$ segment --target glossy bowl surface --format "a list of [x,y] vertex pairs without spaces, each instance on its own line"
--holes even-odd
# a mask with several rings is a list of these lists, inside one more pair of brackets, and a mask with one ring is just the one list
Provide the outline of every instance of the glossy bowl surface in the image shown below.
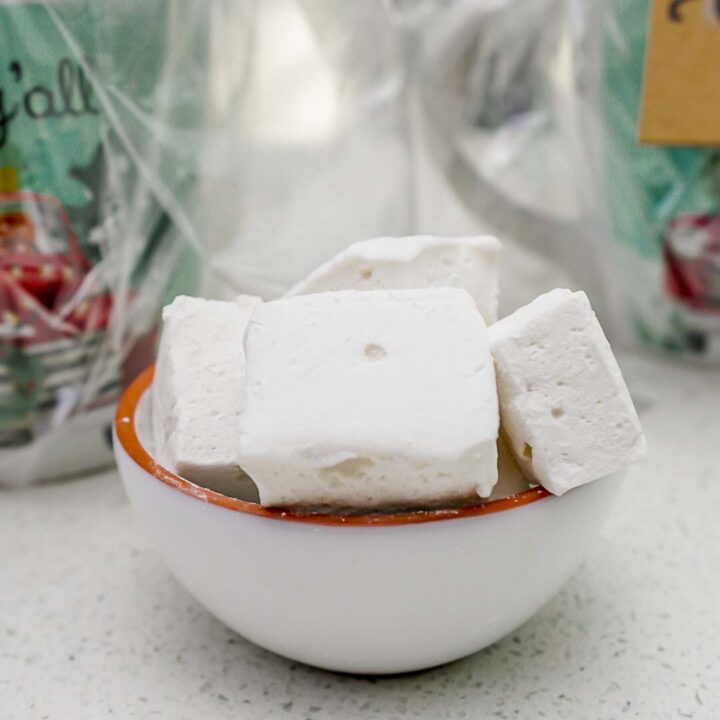
[[266,508],[200,488],[155,463],[144,444],[149,424],[148,390],[153,376],[149,368],[126,391],[117,409],[114,444],[117,463],[130,500],[152,534],[160,552],[175,576],[210,612],[251,641],[284,656],[326,669],[355,673],[388,674],[422,669],[457,659],[488,646],[525,622],[557,592],[580,562],[590,542],[597,536],[616,498],[622,475],[609,476],[555,498],[539,487],[504,499],[453,510],[347,515],[298,513]]

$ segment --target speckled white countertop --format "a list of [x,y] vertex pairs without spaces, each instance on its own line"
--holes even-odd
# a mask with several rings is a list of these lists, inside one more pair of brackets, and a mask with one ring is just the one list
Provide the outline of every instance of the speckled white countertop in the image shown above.
[[214,620],[168,574],[134,518],[115,471],[51,486],[0,492],[0,719],[5,720],[97,720],[104,718],[230,719],[347,720],[366,718],[569,718],[576,720],[692,718],[717,720],[720,710],[720,375],[634,358],[624,365],[642,414],[651,449],[650,460],[631,471],[617,508],[588,561],[549,605],[511,637],[464,661],[423,673],[388,679],[367,679],[335,675],[283,660],[250,644]]

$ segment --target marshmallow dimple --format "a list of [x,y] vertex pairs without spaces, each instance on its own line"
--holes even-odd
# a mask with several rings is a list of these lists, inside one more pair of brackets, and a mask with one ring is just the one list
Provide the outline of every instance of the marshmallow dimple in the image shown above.
[[245,360],[243,346],[244,333],[251,314],[260,303],[259,297],[241,296],[233,302],[216,301],[180,296],[163,310],[163,328],[152,388],[153,435],[155,456],[160,464],[194,482],[218,490],[229,487],[236,493],[245,476],[237,465],[237,449],[239,433],[239,417],[242,406]]
[[494,358],[503,428],[513,452],[526,474],[557,495],[613,472],[644,457],[646,450],[645,439],[629,393],[611,349],[584,293],[565,290],[556,290],[536,298],[533,302],[493,325],[489,330],[491,349]]
[[498,240],[492,236],[448,238],[425,236],[376,238],[355,243],[313,272],[289,291],[285,297],[291,297],[313,293],[351,289],[364,290],[425,288],[432,287],[457,287],[469,291],[487,324],[494,322],[497,316],[498,284],[498,265],[501,246]]
[[245,344],[247,360],[244,408],[239,422],[241,427],[239,461],[257,485],[263,506],[325,506],[362,508],[435,506],[476,495],[489,496],[497,480],[496,451],[498,412],[494,373],[485,324],[468,292],[455,289],[417,290],[321,293],[266,303],[257,309],[248,327]]

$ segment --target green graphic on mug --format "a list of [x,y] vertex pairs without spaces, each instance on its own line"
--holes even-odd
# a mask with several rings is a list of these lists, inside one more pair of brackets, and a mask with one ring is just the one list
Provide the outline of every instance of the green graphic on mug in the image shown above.
[[[167,49],[151,26],[164,27],[168,4],[134,5],[75,2],[59,6],[26,3],[0,6],[0,39],[3,49],[0,71],[0,448],[26,444],[47,426],[48,418],[85,412],[114,402],[131,366],[148,364],[153,343],[140,341],[153,330],[165,290],[179,277],[185,281],[173,291],[191,291],[196,274],[181,269],[194,266],[166,209],[159,203],[126,146],[123,128],[108,115],[96,91],[94,76],[109,67],[140,108],[151,109]],[[172,190],[178,197],[193,184],[190,172],[179,172]],[[133,34],[141,53],[127,53],[127,38]],[[142,348],[143,359],[133,358],[133,347]],[[117,244],[130,243],[126,254]]]
[[720,361],[720,148],[640,146],[637,137],[650,0],[613,0],[610,15],[612,25],[605,34],[603,78],[604,118],[607,130],[606,161],[606,184],[613,234],[617,244],[621,277],[618,283],[622,312],[628,317],[637,338],[648,345],[702,360]]

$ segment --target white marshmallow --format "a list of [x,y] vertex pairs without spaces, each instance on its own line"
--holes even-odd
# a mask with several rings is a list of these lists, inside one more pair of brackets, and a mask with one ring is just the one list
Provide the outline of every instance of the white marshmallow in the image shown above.
[[237,465],[237,448],[239,440],[239,418],[242,407],[245,362],[243,344],[244,333],[251,314],[260,303],[260,298],[241,296],[234,302],[214,301],[181,296],[163,309],[163,328],[152,388],[152,402],[154,453],[159,463],[195,483],[220,491],[237,494],[248,481]]
[[332,259],[319,267],[287,293],[285,297],[349,289],[365,290],[440,287],[455,287],[467,290],[476,302],[478,309],[488,324],[494,322],[497,317],[499,255],[501,248],[499,241],[492,236],[448,238],[425,236],[408,237],[385,237],[356,242]]
[[258,485],[263,506],[401,507],[434,506],[477,494],[489,496],[497,480],[496,451],[498,412],[494,373],[485,324],[467,291],[446,289],[324,293],[266,303],[255,312],[246,332],[246,379],[244,409],[241,416],[240,463]]
[[491,349],[495,363],[503,429],[514,453],[527,476],[535,479],[551,492],[557,495],[613,472],[644,457],[646,449],[645,440],[635,409],[611,349],[584,293],[556,290],[536,298],[533,302],[490,327]]
[[524,475],[518,463],[509,447],[503,435],[503,431],[501,427],[497,444],[498,460],[498,481],[489,499],[493,500],[507,498],[516,495],[525,491],[532,487],[531,483]]

